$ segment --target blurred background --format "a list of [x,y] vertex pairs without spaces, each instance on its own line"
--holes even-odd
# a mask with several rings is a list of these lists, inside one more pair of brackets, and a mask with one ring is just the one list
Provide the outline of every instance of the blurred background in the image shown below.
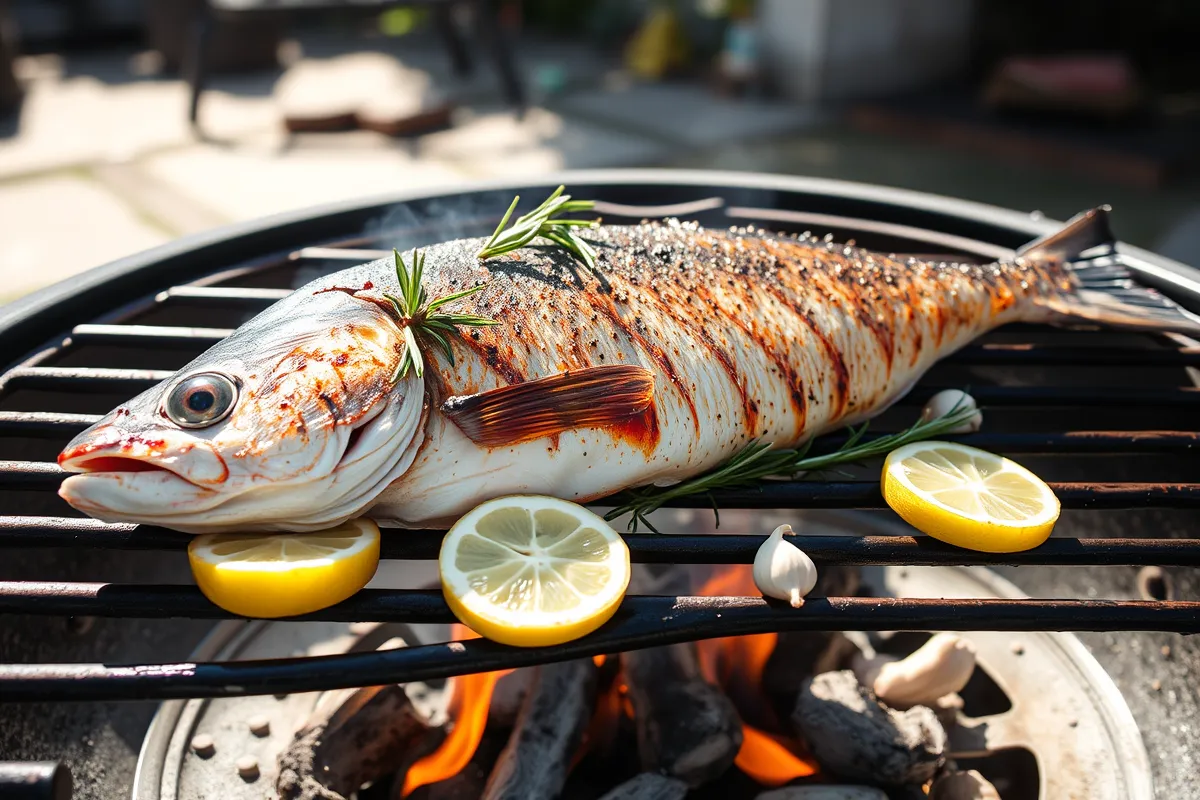
[[490,178],[524,178],[563,169],[644,166],[743,170],[847,179],[934,192],[1063,218],[1100,202],[1114,205],[1119,237],[1200,266],[1200,1],[1180,0],[455,0],[400,3],[357,0],[0,0],[0,303],[130,253],[216,226],[326,202]]

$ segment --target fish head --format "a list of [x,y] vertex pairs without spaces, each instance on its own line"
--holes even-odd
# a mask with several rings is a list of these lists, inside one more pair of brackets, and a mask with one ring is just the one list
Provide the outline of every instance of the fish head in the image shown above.
[[165,381],[114,410],[74,438],[58,456],[60,467],[73,474],[61,486],[60,495],[75,508],[104,521],[152,524],[192,533],[245,530],[306,531],[332,526],[365,511],[382,491],[412,464],[428,412],[423,383],[412,373],[396,376],[404,349],[402,329],[382,306],[343,291],[307,291],[307,286],[263,312]]

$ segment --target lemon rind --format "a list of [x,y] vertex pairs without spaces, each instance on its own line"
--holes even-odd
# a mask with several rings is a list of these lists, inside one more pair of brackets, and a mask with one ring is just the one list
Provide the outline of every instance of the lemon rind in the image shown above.
[[[980,525],[989,525],[1004,529],[1019,530],[1038,528],[1057,520],[1061,512],[1060,502],[1046,483],[1025,467],[1002,456],[955,443],[936,441],[925,441],[907,444],[890,453],[886,460],[886,474],[897,482],[907,493],[944,512]],[[1039,490],[1043,510],[1039,515],[1019,521],[1001,520],[986,514],[982,515],[971,513],[960,508],[943,503],[934,496],[912,484],[908,479],[903,468],[903,463],[918,453],[938,448],[945,447],[971,453],[980,453],[1000,461],[1001,469],[997,474],[1008,472],[1019,475],[1031,486]]]
[[[624,596],[631,578],[628,547],[621,536],[600,516],[569,501],[537,495],[514,495],[488,501],[473,509],[456,522],[444,539],[439,557],[442,587],[448,603],[469,626],[473,623],[488,630],[476,631],[502,643],[529,645],[558,643],[564,640],[560,633],[568,631],[576,635],[585,635],[605,623],[615,612]],[[468,573],[453,567],[453,557],[462,538],[471,533],[478,535],[477,522],[493,510],[516,505],[534,512],[548,507],[567,511],[579,520],[579,526],[563,535],[565,540],[581,527],[593,527],[604,535],[610,549],[609,556],[603,560],[588,563],[609,568],[612,575],[601,593],[589,595],[573,590],[581,603],[569,610],[543,611],[526,608],[507,610],[469,586]],[[527,558],[517,555],[511,561],[525,562]],[[496,567],[508,561],[498,561]]]

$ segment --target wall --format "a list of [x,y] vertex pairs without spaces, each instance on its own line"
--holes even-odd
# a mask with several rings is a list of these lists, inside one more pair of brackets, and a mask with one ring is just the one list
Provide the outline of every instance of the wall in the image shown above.
[[758,0],[762,54],[772,81],[786,96],[801,102],[839,101],[894,94],[935,84],[954,76],[967,65],[974,0]]

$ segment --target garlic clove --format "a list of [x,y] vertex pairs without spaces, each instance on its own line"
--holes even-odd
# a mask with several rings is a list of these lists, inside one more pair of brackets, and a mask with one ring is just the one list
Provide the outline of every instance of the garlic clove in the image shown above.
[[921,417],[922,421],[928,422],[948,414],[958,408],[966,408],[973,409],[975,413],[946,433],[954,434],[971,433],[980,430],[982,425],[982,415],[979,410],[976,402],[972,396],[960,390],[948,389],[938,393],[929,399],[923,409]]
[[870,657],[864,655],[859,651],[853,655],[850,666],[860,684],[866,687],[872,687],[881,670],[885,665],[898,662],[900,657],[887,654],[880,654]]
[[803,551],[783,538],[784,534],[793,532],[791,526],[785,524],[776,528],[757,550],[753,566],[753,577],[757,588],[765,596],[788,601],[793,607],[798,608],[803,605],[803,597],[814,588],[817,580],[817,571],[814,563]]
[[934,706],[939,698],[961,691],[967,684],[975,668],[975,647],[970,641],[953,634],[941,633],[934,636],[914,653],[899,661],[881,665],[872,687],[877,697],[890,707],[902,710],[918,705]]
[[1000,796],[994,785],[981,775],[978,771],[971,770],[948,773],[937,779],[930,789],[929,800],[1001,800]]

